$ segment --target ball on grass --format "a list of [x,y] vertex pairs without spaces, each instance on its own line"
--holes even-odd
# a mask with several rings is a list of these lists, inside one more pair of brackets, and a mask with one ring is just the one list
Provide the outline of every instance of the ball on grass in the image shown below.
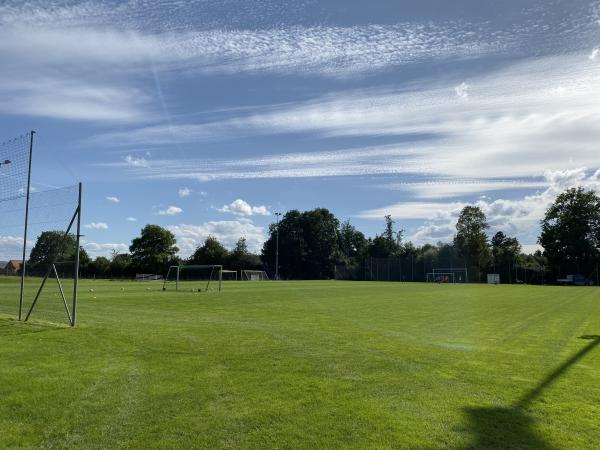
[[90,287],[89,292],[94,292],[94,290],[95,289],[91,288]]

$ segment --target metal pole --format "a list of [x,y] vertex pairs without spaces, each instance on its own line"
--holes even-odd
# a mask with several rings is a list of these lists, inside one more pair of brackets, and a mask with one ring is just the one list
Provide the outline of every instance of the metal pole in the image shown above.
[[73,291],[72,319],[71,326],[75,327],[76,321],[76,311],[78,291],[79,272],[80,258],[80,248],[81,226],[82,197],[82,184],[81,181],[78,185],[78,198],[77,221],[76,248],[75,275]]
[[275,213],[277,222],[276,229],[276,253],[275,272],[275,279],[279,281],[279,217],[282,213],[277,212]]
[[25,221],[24,226],[24,237],[22,253],[22,257],[20,289],[20,293],[18,313],[18,320],[22,320],[22,313],[24,297],[24,289],[26,266],[26,251],[27,247],[28,225],[30,195],[31,179],[32,161],[33,143],[33,139],[35,132],[33,129],[30,133],[29,160],[28,163],[28,173],[26,193]]
[[[36,294],[32,303],[24,320],[27,321],[34,309],[45,284],[52,270],[52,267],[49,267]],[[65,232],[62,237],[64,241],[69,233],[78,214],[78,210],[76,210]],[[59,255],[56,255],[51,263],[52,264],[56,263]]]

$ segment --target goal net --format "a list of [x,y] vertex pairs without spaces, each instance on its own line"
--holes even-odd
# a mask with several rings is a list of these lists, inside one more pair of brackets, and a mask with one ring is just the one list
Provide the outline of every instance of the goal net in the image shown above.
[[238,279],[238,272],[235,270],[226,270],[224,269],[220,272],[222,272],[222,277],[223,281],[237,281]]
[[81,185],[55,188],[33,182],[30,169],[31,160],[32,132],[0,144],[0,316],[7,315],[23,320],[39,320],[74,325],[80,255],[79,240]]
[[168,271],[163,284],[163,291],[170,290],[181,291],[188,290],[200,292],[221,291],[223,276],[223,269],[222,265],[180,265],[169,267]]
[[269,280],[269,278],[267,274],[264,270],[242,270],[241,272],[242,276],[242,280],[251,281],[262,281]]
[[135,276],[135,281],[162,281],[164,276],[156,274],[136,273]]
[[432,272],[427,273],[426,282],[444,283],[468,283],[467,268],[434,268]]

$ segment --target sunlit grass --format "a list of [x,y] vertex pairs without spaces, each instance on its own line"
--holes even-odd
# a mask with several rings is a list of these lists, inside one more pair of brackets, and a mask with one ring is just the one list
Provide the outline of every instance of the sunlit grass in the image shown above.
[[600,289],[550,287],[331,282],[227,282],[222,293],[162,292],[160,283],[82,281],[78,327],[57,326],[65,312],[51,289],[28,324],[15,321],[18,280],[0,277],[0,448],[473,448],[593,448],[600,440],[600,347]]

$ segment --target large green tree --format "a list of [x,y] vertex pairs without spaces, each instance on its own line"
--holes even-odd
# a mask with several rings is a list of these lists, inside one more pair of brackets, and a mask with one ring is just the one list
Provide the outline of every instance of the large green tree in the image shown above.
[[256,269],[261,267],[260,259],[259,256],[254,254],[249,251],[246,239],[241,236],[236,243],[233,249],[229,254],[227,261],[228,266],[227,268],[235,270],[252,269]]
[[[71,234],[66,235],[61,231],[44,231],[38,237],[34,246],[31,251],[29,260],[30,266],[30,270],[34,272],[38,270],[45,269],[49,263],[58,262],[74,262],[76,254],[77,244],[75,235]],[[84,272],[90,262],[90,258],[84,248],[80,247],[80,270]]]
[[507,281],[512,282],[512,274],[511,267],[518,262],[521,252],[521,246],[517,238],[506,236],[502,231],[498,231],[491,239],[491,247],[493,270],[495,273],[499,273],[503,282]]
[[600,197],[593,191],[580,187],[569,189],[559,195],[546,212],[541,224],[541,232],[538,242],[542,246],[555,273],[582,272],[588,274],[593,272],[600,252]]
[[385,227],[384,232],[380,235],[378,235],[370,241],[368,251],[368,256],[379,258],[386,258],[395,256],[399,256],[402,252],[402,240],[403,230],[394,231],[394,221],[390,215],[385,215]]
[[[328,278],[333,276],[334,266],[340,255],[338,239],[339,222],[331,212],[324,208],[317,208],[312,210],[303,212],[296,210],[288,211],[279,223],[279,255],[280,275],[285,278],[310,279]],[[269,231],[270,235],[264,245],[261,257],[265,265],[269,268],[271,272],[275,272],[275,260],[277,233],[277,224],[272,224]]]
[[161,274],[165,272],[167,268],[174,259],[176,254],[179,250],[176,244],[176,239],[172,232],[160,226],[148,224],[141,231],[141,235],[133,240],[130,248],[132,264],[136,269],[148,273],[156,273]]
[[228,250],[218,241],[216,237],[209,235],[201,246],[199,246],[188,261],[193,264],[212,265],[224,265],[229,256]]
[[465,260],[466,265],[471,273],[475,272],[475,280],[480,281],[482,268],[486,265],[489,259],[489,249],[487,239],[486,231],[489,227],[485,214],[478,206],[465,206],[462,210],[459,216],[456,227],[457,232],[454,238],[454,245],[461,255]]
[[343,260],[347,263],[354,258],[365,254],[368,242],[363,233],[358,230],[347,220],[341,224],[339,231],[339,249]]

